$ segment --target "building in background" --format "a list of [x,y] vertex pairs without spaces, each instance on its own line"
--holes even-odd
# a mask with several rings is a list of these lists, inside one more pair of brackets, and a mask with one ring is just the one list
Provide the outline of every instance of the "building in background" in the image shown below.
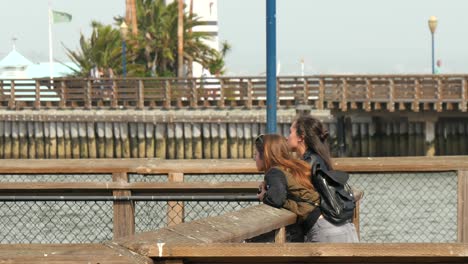
[[[16,50],[14,45],[13,48],[5,57],[0,59],[0,79],[25,79],[44,78],[48,78],[50,73],[50,62],[45,62],[33,63]],[[64,77],[74,72],[68,67],[70,67],[77,69],[78,67],[77,65],[71,62],[63,63],[54,62],[53,68],[54,70],[53,77]]]

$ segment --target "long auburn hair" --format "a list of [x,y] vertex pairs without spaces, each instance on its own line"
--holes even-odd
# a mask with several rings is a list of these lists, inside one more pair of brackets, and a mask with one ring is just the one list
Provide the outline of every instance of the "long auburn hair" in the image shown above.
[[311,181],[310,164],[301,160],[294,158],[289,151],[287,143],[284,137],[276,134],[267,134],[265,135],[261,135],[256,139],[255,144],[256,150],[264,162],[265,172],[266,172],[273,167],[278,166],[292,174],[295,179],[302,185],[307,188],[313,188]]
[[296,131],[297,136],[303,137],[307,149],[311,150],[318,154],[325,162],[329,169],[332,170],[333,168],[328,140],[329,133],[326,129],[321,121],[309,115],[300,115],[295,119],[294,124]]

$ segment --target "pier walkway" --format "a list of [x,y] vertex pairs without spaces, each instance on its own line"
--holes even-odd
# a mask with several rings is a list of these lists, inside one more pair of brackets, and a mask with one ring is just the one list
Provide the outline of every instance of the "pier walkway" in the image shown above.
[[[71,79],[61,78],[57,79],[15,80],[0,80],[0,109],[46,108],[51,109],[129,109],[182,109],[213,108],[217,109],[232,108],[252,109],[265,107],[266,99],[266,77],[220,77],[218,78],[137,78],[115,79]],[[279,108],[324,109],[332,109],[343,112],[354,110],[369,111],[410,111],[414,112],[427,111],[441,112],[446,111],[467,112],[468,75],[315,75],[313,76],[282,76],[277,78],[277,104]]]

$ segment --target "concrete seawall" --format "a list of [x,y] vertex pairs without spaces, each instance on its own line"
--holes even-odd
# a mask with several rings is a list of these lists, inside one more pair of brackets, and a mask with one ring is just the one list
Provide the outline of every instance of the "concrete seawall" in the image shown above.
[[[22,111],[2,111],[0,123],[0,158],[47,158],[143,158],[182,159],[221,158],[251,158],[253,153],[253,140],[260,134],[265,132],[266,119],[264,110],[175,110],[171,111],[105,110],[90,111],[72,110],[26,110]],[[404,118],[354,117],[334,117],[327,111],[319,111],[310,113],[321,119],[330,130],[330,141],[334,156],[403,156],[426,155],[468,155],[468,145],[467,141],[468,127],[466,120],[460,119],[440,119],[434,122]],[[277,132],[286,136],[290,133],[288,128],[296,115],[296,110],[278,110],[278,125]]]

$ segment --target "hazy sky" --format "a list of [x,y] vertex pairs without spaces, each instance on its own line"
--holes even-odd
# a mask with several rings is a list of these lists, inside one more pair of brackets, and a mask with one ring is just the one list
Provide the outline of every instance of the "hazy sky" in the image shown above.
[[[438,16],[439,22],[435,36],[436,44],[436,59],[442,59],[442,73],[468,73],[468,1],[463,0],[335,0],[277,0],[277,58],[280,62],[280,74],[300,74],[301,70],[300,62],[303,57],[305,64],[305,74],[344,73],[431,73],[431,38],[427,23],[428,18],[432,15]],[[219,32],[220,40],[227,40],[233,47],[227,58],[228,75],[257,75],[265,72],[266,36],[265,0],[218,0]],[[16,46],[18,50],[33,61],[48,61],[48,41],[47,0],[0,0],[1,17],[0,55],[2,59],[11,49],[13,36],[17,36]],[[89,36],[91,29],[90,24],[93,19],[105,23],[113,23],[113,17],[124,14],[125,0],[52,0],[53,9],[73,14],[73,22],[53,25],[54,47],[54,58],[61,60],[67,60],[62,44],[72,49],[77,49],[80,31]]]

